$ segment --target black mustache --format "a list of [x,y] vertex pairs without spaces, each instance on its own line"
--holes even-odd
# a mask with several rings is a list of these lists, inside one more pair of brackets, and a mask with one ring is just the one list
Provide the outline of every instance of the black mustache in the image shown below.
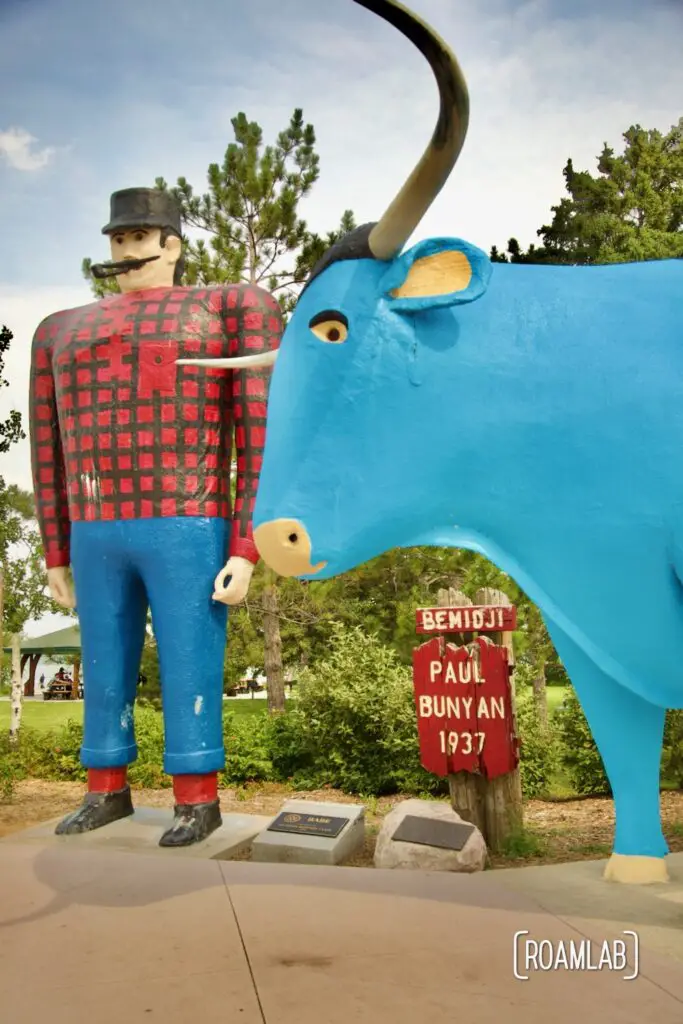
[[138,269],[147,263],[158,259],[160,256],[152,256],[146,258],[104,262],[104,263],[92,265],[91,268],[92,275],[98,280],[126,273],[132,270]]

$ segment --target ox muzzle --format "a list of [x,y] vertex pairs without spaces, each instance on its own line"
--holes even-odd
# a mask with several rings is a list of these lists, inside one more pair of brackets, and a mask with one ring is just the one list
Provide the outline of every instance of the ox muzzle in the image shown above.
[[275,519],[262,524],[254,530],[254,540],[260,556],[268,567],[282,577],[292,577],[314,575],[325,567],[326,562],[319,562],[315,566],[311,564],[311,541],[307,531],[300,521],[293,519]]

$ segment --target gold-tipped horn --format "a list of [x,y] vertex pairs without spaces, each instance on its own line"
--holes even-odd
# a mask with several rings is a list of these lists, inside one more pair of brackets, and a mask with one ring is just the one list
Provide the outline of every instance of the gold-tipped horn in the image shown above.
[[433,29],[402,4],[393,0],[353,0],[358,4],[389,22],[416,46],[429,62],[437,82],[440,99],[439,117],[430,143],[408,179],[371,232],[368,245],[376,259],[389,260],[399,253],[445,184],[459,156],[466,136],[469,118],[469,97],[465,79],[455,56],[447,45]]
[[185,365],[206,366],[214,368],[252,368],[272,366],[278,355],[279,349],[248,356],[217,358],[191,358],[179,359],[175,361],[177,365]]

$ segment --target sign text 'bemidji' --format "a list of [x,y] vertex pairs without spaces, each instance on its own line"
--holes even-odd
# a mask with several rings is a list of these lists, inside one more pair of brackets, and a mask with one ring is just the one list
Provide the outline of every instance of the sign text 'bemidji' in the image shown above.
[[516,628],[516,610],[514,606],[463,606],[461,607],[426,608],[416,609],[416,629],[419,634],[440,634],[466,632],[513,632]]
[[518,762],[518,744],[515,733],[507,650],[480,636],[471,645],[459,647],[434,638],[414,651],[414,681],[421,761],[426,770],[441,776],[463,771],[483,774],[490,779],[514,770]]

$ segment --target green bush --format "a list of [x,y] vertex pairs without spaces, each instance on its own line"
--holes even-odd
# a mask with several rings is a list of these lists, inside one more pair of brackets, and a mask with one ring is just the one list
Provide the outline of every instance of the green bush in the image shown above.
[[518,687],[516,705],[518,734],[520,739],[520,773],[523,796],[528,799],[544,796],[550,792],[552,780],[559,767],[560,761],[558,737],[555,723],[551,720],[546,731],[542,727],[532,689],[525,687]]
[[10,749],[7,737],[3,737],[2,743],[0,746],[0,803],[11,803],[15,797],[16,789],[16,784],[20,777],[20,773],[18,769],[17,761]]
[[224,786],[238,786],[248,782],[262,782],[275,780],[276,776],[272,761],[270,746],[271,719],[265,714],[234,715],[227,711],[224,715],[224,740],[226,752],[226,766],[220,777],[220,784]]
[[[241,786],[248,782],[289,781],[299,789],[338,788],[365,798],[393,793],[447,794],[447,781],[427,773],[420,764],[418,736],[411,672],[376,637],[338,626],[333,630],[327,659],[301,675],[297,699],[289,702],[284,715],[234,714],[225,709],[223,722],[227,764],[219,779],[222,786]],[[610,788],[600,756],[575,693],[569,688],[563,704],[551,718],[547,734],[541,728],[531,690],[517,672],[517,716],[521,747],[520,772],[525,798],[541,797],[549,793],[553,779],[560,768],[567,774],[573,790],[579,795],[610,795]],[[83,726],[72,721],[49,733],[22,726],[18,745],[11,748],[6,735],[0,738],[0,800],[11,800],[18,780],[29,778],[65,781],[85,781],[86,773],[79,760]],[[136,704],[135,722],[139,756],[128,772],[132,785],[151,788],[170,786],[171,780],[163,771],[163,720],[152,702],[141,697]],[[664,779],[683,788],[683,709],[667,713],[662,766]]]
[[[14,780],[29,778],[59,781],[86,781],[87,771],[79,764],[83,730],[80,723],[69,721],[59,729],[48,732],[22,727],[16,747],[10,747],[6,737],[0,741],[0,796],[13,792]],[[266,781],[275,778],[268,747],[270,722],[267,715],[234,716],[226,712],[224,719],[224,731],[227,756],[226,770],[221,776],[221,785],[239,785],[251,781]],[[138,699],[135,710],[135,732],[139,758],[129,766],[128,777],[133,786],[148,788],[163,788],[171,785],[172,780],[163,770],[164,731],[162,715],[156,710],[154,700]]]
[[[578,699],[573,689],[569,688],[563,704],[555,714],[559,732],[561,761],[568,773],[575,791],[579,795],[611,795],[611,788],[603,763]],[[661,780],[683,790],[683,709],[667,711],[663,742]]]
[[400,664],[394,651],[382,645],[376,637],[365,635],[360,628],[347,629],[335,624],[331,638],[328,657],[300,675],[297,700],[287,713],[270,725],[270,741],[274,770],[281,779],[291,779],[298,788],[320,788],[328,786],[363,795],[380,795],[397,792],[443,791],[445,783],[421,768],[411,671]]
[[575,691],[569,687],[562,704],[556,711],[555,718],[559,732],[561,761],[569,776],[575,792],[579,795],[611,795],[611,787],[604,769],[604,765]]
[[136,702],[134,717],[136,742],[138,747],[138,756],[135,762],[128,767],[128,778],[132,785],[146,788],[164,788],[170,786],[172,780],[163,770],[164,732],[162,715],[156,710],[153,701],[142,698]]
[[62,781],[85,781],[86,773],[80,764],[79,755],[82,739],[82,725],[70,720],[57,730],[46,732],[22,726],[19,735],[19,741],[12,752],[14,756],[19,778],[33,778]]
[[683,709],[677,709],[667,711],[664,735],[664,745],[662,761],[662,774],[665,780],[683,791]]

